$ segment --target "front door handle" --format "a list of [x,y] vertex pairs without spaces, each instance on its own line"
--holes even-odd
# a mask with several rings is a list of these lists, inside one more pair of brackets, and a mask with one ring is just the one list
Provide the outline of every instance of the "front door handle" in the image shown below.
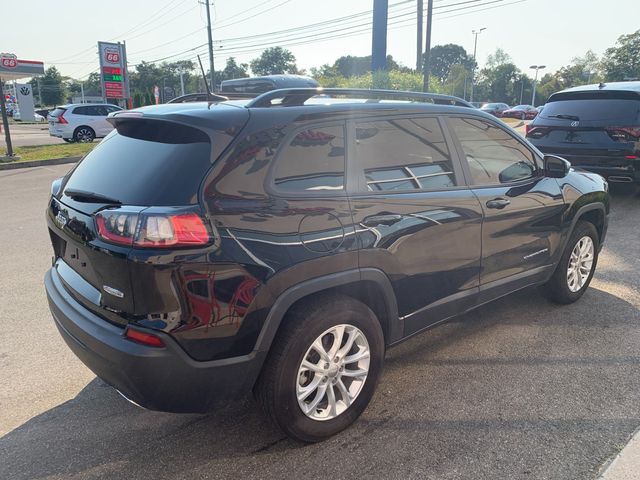
[[394,214],[387,214],[385,215],[377,215],[368,217],[364,219],[362,223],[364,226],[373,227],[383,225],[389,226],[394,224],[402,220],[402,215]]
[[506,199],[502,198],[495,198],[497,199],[490,200],[486,202],[486,206],[489,208],[494,209],[502,209],[509,205],[510,201]]

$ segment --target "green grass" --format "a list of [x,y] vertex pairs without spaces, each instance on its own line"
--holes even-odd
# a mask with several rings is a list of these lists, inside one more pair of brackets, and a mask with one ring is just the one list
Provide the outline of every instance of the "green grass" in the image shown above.
[[14,150],[16,155],[20,156],[19,162],[44,160],[58,158],[82,156],[91,151],[98,143],[85,143],[61,144],[37,146],[16,147]]

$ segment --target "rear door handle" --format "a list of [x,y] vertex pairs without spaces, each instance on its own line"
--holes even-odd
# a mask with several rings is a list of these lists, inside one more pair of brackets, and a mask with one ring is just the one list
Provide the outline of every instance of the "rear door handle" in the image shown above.
[[373,227],[381,225],[389,226],[394,224],[402,220],[402,215],[394,214],[388,214],[384,215],[380,215],[372,216],[368,217],[363,220],[362,224],[369,227]]
[[486,202],[486,206],[489,208],[494,209],[502,209],[509,205],[510,201],[506,199],[502,198],[495,198],[497,199],[490,200]]

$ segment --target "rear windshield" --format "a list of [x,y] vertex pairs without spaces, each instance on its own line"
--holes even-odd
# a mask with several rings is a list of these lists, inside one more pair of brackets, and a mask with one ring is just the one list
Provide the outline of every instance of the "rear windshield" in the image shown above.
[[599,95],[591,93],[581,95],[575,94],[571,95],[563,94],[552,96],[546,104],[541,114],[542,118],[554,118],[555,115],[568,115],[578,117],[577,119],[582,122],[586,121],[607,123],[612,120],[623,122],[626,124],[634,124],[638,122],[640,110],[640,97],[621,98],[610,95]]
[[67,111],[65,110],[67,109],[58,107],[49,114],[49,115],[53,116],[57,116]]
[[84,158],[69,178],[65,188],[92,192],[116,199],[126,205],[147,206],[173,206],[196,204],[199,185],[211,165],[211,147],[208,136],[200,130],[166,122],[150,122],[138,120],[125,122],[118,125],[118,130],[111,133],[88,155]]

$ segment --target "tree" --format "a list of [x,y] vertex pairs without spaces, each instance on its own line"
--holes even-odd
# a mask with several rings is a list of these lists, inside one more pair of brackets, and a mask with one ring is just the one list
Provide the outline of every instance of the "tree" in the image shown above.
[[602,65],[607,81],[620,81],[640,78],[640,30],[631,34],[619,36],[615,46],[606,50],[603,58]]
[[242,63],[244,64],[237,65],[235,57],[229,57],[226,61],[226,65],[224,69],[216,75],[217,80],[221,82],[221,81],[231,79],[248,77],[249,75],[247,71],[248,69],[248,64]]
[[469,72],[473,71],[476,62],[470,57],[462,46],[454,44],[447,44],[434,46],[430,51],[431,72],[435,76],[443,83],[447,80],[454,65],[460,65]]
[[272,47],[264,50],[260,56],[250,62],[250,66],[253,73],[257,75],[288,74],[298,74],[295,56],[288,50],[278,47]]
[[[371,72],[372,59],[371,55],[365,56],[353,56],[349,55],[340,57],[335,61],[332,68],[337,74],[345,77],[358,76]],[[387,71],[398,70],[403,70],[403,67],[396,62],[390,54],[386,56]]]
[[488,54],[485,68],[491,69],[503,64],[512,63],[511,57],[501,48],[497,48],[493,54]]
[[42,77],[40,77],[40,90],[42,98],[42,104],[51,106],[59,104],[63,102],[66,95],[65,87],[63,82],[63,78],[55,66],[52,66],[47,69]]

